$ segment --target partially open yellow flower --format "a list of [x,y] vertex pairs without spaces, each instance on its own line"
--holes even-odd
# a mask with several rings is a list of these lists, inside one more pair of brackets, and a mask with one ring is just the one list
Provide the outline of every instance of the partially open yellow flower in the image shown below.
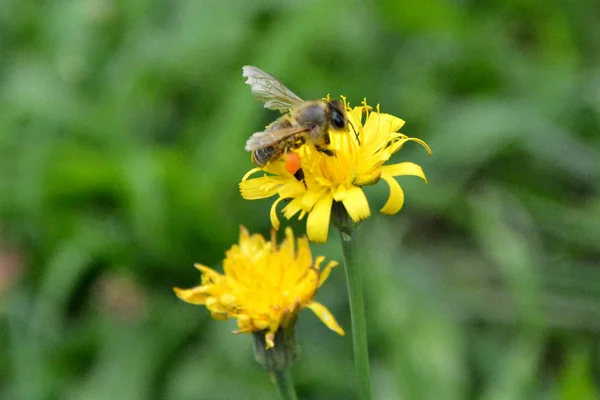
[[239,329],[233,333],[250,333],[265,330],[267,349],[273,347],[275,334],[279,328],[287,328],[294,323],[301,308],[310,308],[325,325],[339,334],[344,335],[343,331],[327,308],[313,300],[317,290],[325,281],[337,262],[331,260],[321,272],[320,267],[326,257],[320,256],[313,260],[307,237],[300,238],[295,242],[291,227],[285,230],[286,239],[278,246],[274,237],[268,242],[259,234],[250,235],[246,229],[242,226],[239,243],[226,252],[226,257],[223,263],[224,275],[202,265],[195,265],[202,273],[202,285],[189,289],[173,288],[178,297],[189,303],[203,305],[210,311],[213,319],[236,318]]
[[[277,215],[277,205],[283,200],[288,200],[287,205],[282,209],[284,216],[288,219],[298,213],[301,220],[307,213],[307,233],[310,240],[317,242],[326,242],[333,201],[341,202],[349,215],[354,222],[358,222],[370,216],[369,204],[361,186],[376,184],[381,178],[390,186],[390,194],[388,200],[380,211],[385,214],[395,214],[402,208],[404,201],[404,193],[394,176],[412,175],[427,180],[421,167],[411,162],[405,162],[389,165],[383,164],[409,140],[421,144],[431,155],[431,150],[425,142],[416,138],[410,138],[398,132],[404,124],[403,120],[392,115],[379,112],[379,105],[374,112],[364,100],[362,106],[352,108],[345,102],[351,128],[348,134],[330,133],[331,143],[329,147],[335,152],[335,157],[317,151],[313,146],[303,146],[299,151],[305,182],[301,182],[286,170],[284,161],[280,161],[269,164],[263,168],[254,168],[243,177],[240,186],[242,196],[247,199],[260,199],[278,195],[278,199],[273,203],[270,214],[273,227],[278,229],[280,224]],[[250,175],[262,170],[271,174],[249,179]]]

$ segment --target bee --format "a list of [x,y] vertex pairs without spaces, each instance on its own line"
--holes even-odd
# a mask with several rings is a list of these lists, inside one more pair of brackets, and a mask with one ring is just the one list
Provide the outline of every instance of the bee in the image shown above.
[[316,150],[335,157],[334,151],[326,147],[330,144],[329,129],[342,132],[348,131],[348,122],[343,103],[339,100],[317,100],[305,101],[300,98],[274,77],[254,66],[243,66],[243,76],[247,78],[246,83],[250,85],[254,96],[260,101],[265,103],[263,107],[274,110],[278,110],[285,114],[267,126],[264,131],[256,132],[247,140],[245,149],[252,153],[252,162],[261,167],[286,155],[286,167],[290,173],[294,174],[298,180],[303,180],[303,176],[300,166],[299,157],[290,150],[297,149],[306,144],[312,144]]

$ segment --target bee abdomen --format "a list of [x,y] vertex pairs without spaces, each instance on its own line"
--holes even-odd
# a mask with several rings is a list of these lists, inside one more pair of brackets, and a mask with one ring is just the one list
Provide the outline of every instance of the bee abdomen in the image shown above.
[[260,167],[264,167],[272,158],[276,150],[275,150],[274,146],[267,146],[267,147],[255,150],[252,154],[252,162]]

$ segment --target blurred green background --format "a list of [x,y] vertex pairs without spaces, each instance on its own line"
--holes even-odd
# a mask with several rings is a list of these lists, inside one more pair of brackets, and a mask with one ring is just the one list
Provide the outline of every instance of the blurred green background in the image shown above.
[[[430,158],[417,144],[408,144],[392,161],[414,161],[423,166],[430,184],[408,177],[399,179],[407,195],[404,209],[393,217],[377,214],[389,190],[384,183],[366,189],[374,213],[358,230],[366,282],[374,390],[376,399],[597,399],[600,374],[600,134],[600,4],[596,1],[441,1],[404,2],[282,1],[2,0],[0,12],[0,399],[59,399],[275,399],[273,385],[253,359],[250,336],[229,334],[235,323],[211,321],[205,309],[183,303],[174,296],[171,286],[191,287],[199,283],[194,261],[219,268],[225,250],[237,240],[239,224],[268,235],[270,200],[246,201],[238,194],[237,183],[252,165],[243,145],[248,136],[277,116],[255,101],[241,75],[241,65],[256,65],[277,76],[304,99],[343,95],[357,105],[363,98],[408,121],[402,132],[428,141],[435,155]],[[302,355],[292,370],[301,399],[356,399],[350,339],[327,330],[309,311],[302,312],[298,327]],[[317,296],[350,332],[343,269],[338,267]],[[332,229],[328,245],[313,245],[313,252],[341,261],[340,241]],[[291,222],[298,234],[304,232],[306,222]]]

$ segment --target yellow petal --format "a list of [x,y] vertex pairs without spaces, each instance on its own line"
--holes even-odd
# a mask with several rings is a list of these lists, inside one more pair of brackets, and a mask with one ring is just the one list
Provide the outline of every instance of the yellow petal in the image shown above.
[[[285,230],[285,238],[282,242],[279,247],[279,251],[284,252],[284,251],[288,253],[291,258],[292,258],[296,255],[295,246],[294,235],[291,227],[287,226]],[[275,241],[273,241],[273,244],[276,245]]]
[[212,312],[212,310],[210,314],[212,319],[219,320],[225,320],[228,318],[228,314],[223,312]]
[[262,320],[260,319],[254,319],[253,322],[254,327],[259,330],[263,330],[269,327],[271,321],[267,319]]
[[270,197],[276,194],[282,182],[275,178],[265,175],[265,176],[240,182],[239,185],[240,192],[243,198],[251,200],[260,199]]
[[219,297],[219,301],[223,306],[230,307],[236,302],[237,298],[233,295],[229,293],[225,293]]
[[427,143],[420,139],[416,138],[412,138],[402,135],[401,134],[402,138],[394,141],[388,149],[389,153],[392,154],[400,150],[404,144],[408,141],[413,141],[423,146],[431,157],[432,153],[432,152],[430,148],[427,144]]
[[202,273],[211,277],[220,276],[220,274],[216,271],[211,268],[195,262],[194,267],[197,269],[202,272]]
[[366,218],[370,215],[370,210],[369,206],[368,201],[363,191],[360,187],[355,186],[351,186],[346,192],[343,201],[344,206],[350,216],[354,222],[358,222]]
[[313,265],[313,259],[309,244],[308,238],[304,235],[302,238],[298,238],[297,242],[296,261],[296,266],[302,266],[299,268],[303,268],[307,265]]
[[194,266],[202,272],[202,285],[210,285],[217,284],[221,282],[227,278],[218,272],[211,269],[211,268],[196,264]]
[[238,330],[240,331],[236,331],[233,333],[252,332],[253,328],[251,319],[249,316],[242,314],[237,317],[237,324],[240,329]]
[[265,336],[266,345],[266,349],[269,349],[274,347],[275,346],[274,341],[275,336],[275,332],[268,332]]
[[333,267],[337,266],[339,262],[334,261],[330,261],[322,272],[321,272],[318,286],[320,287],[327,279],[328,278]]
[[420,139],[416,138],[411,138],[411,140],[416,142],[422,145],[426,150],[431,157],[432,153],[432,152],[429,146],[425,142]]
[[404,202],[404,194],[402,189],[396,179],[391,176],[385,174],[380,177],[387,182],[390,188],[390,194],[387,201],[383,207],[379,212],[390,215],[397,213],[402,207]]
[[333,192],[333,199],[336,201],[343,201],[346,195],[346,193],[347,189],[346,189],[345,185],[339,185]]
[[352,109],[352,110],[347,112],[347,115],[348,119],[356,129],[357,129],[362,126],[362,116],[364,112],[364,107],[362,106],[357,106]]
[[285,167],[285,163],[283,162],[273,162],[266,165],[263,169],[263,170],[270,173],[274,175],[283,176],[291,176],[291,175],[287,170]]
[[272,225],[275,230],[279,230],[280,224],[280,222],[277,216],[277,206],[279,202],[283,200],[283,198],[280,198],[275,201],[271,207],[270,212],[270,217]]
[[250,170],[249,172],[245,174],[241,181],[243,182],[246,181],[249,177],[250,176],[256,172],[260,171],[263,169],[258,167]]
[[358,176],[357,177],[353,183],[356,186],[364,186],[373,185],[377,183],[379,181],[381,173],[379,169],[374,169],[374,170],[360,175]]
[[289,219],[295,215],[297,213],[302,210],[301,205],[301,199],[297,197],[298,198],[295,198],[285,206],[282,210],[283,214],[284,214],[285,218]]
[[331,210],[333,199],[330,194],[325,194],[314,206],[311,212],[309,213],[307,221],[307,234],[310,240],[314,242],[323,243],[327,241]]
[[259,234],[255,234],[249,235],[251,234],[244,228],[240,230],[239,243],[238,245],[241,252],[247,254],[251,254],[257,251],[265,245],[265,241],[263,237]]
[[312,268],[317,269],[315,270],[320,270],[320,264],[325,260],[325,256],[317,256],[313,265],[312,264]]
[[429,145],[420,139],[416,138],[410,138],[407,136],[401,134],[397,134],[397,138],[395,138],[390,146],[386,149],[389,154],[393,154],[401,149],[405,142],[416,142],[423,146],[429,155],[431,155],[431,149]]
[[343,336],[345,333],[343,329],[339,325],[333,316],[326,307],[319,303],[314,301],[306,305],[306,307],[310,308],[325,325],[330,329]]
[[295,198],[301,196],[306,190],[304,184],[298,181],[294,178],[293,180],[287,180],[285,184],[278,187],[277,193],[280,197],[287,198]]
[[[314,296],[318,287],[319,278],[319,274],[317,270],[310,268],[306,273],[298,282],[296,288],[296,297],[298,305],[302,305],[306,304],[310,302]],[[294,310],[291,308],[290,312]]]
[[360,142],[362,143],[364,134],[362,122],[363,109],[362,105],[358,107],[354,107],[351,111],[348,111],[347,113],[350,129],[350,134],[356,137],[358,137]]
[[189,303],[194,304],[205,305],[206,301],[212,295],[206,293],[207,287],[203,286],[199,286],[194,288],[188,289],[183,289],[175,287],[173,289],[176,295],[182,300]]
[[387,129],[389,129],[389,132],[396,132],[400,130],[405,123],[405,121],[400,118],[397,117],[390,114],[381,113],[380,115],[382,120],[380,123],[382,124],[386,124],[387,125]]
[[321,198],[328,190],[328,188],[324,187],[319,190],[313,190],[309,191],[302,197],[301,202],[303,210],[307,211],[307,212],[311,211],[313,207]]
[[405,121],[392,115],[384,113],[372,112],[369,115],[364,127],[365,133],[365,140],[369,143],[377,138],[383,138],[387,141],[390,133],[396,132],[404,125]]
[[426,183],[427,180],[423,171],[421,167],[415,163],[409,162],[401,162],[403,163],[394,164],[381,167],[381,173],[386,174],[390,176],[416,176],[422,178]]
[[375,127],[379,130],[385,129],[386,132],[397,132],[405,123],[405,121],[393,115],[385,113],[375,112],[370,112],[369,117],[365,123],[365,127],[368,129],[372,129]]

